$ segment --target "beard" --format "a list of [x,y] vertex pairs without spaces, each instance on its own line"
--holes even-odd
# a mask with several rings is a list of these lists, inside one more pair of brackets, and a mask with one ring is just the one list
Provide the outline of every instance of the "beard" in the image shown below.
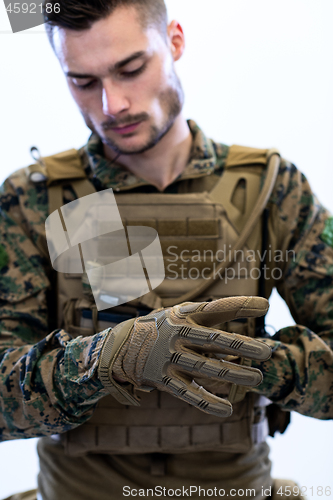
[[[83,114],[86,125],[95,133],[100,137],[103,143],[111,148],[118,155],[133,155],[142,153],[152,148],[168,133],[182,109],[184,101],[184,93],[179,79],[175,72],[173,72],[172,79],[172,84],[165,90],[159,94],[159,102],[164,114],[164,118],[163,123],[159,126],[155,125],[151,125],[148,138],[146,142],[140,146],[124,147],[119,146],[116,141],[107,136],[106,132],[112,128],[149,120],[149,115],[145,112],[134,115],[128,115],[122,119],[117,120],[110,117],[98,127],[94,126],[88,115]],[[136,132],[127,134],[126,137],[134,136]]]

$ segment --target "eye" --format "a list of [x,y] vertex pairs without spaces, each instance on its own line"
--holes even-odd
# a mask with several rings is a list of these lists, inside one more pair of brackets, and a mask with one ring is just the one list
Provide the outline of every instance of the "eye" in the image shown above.
[[82,82],[86,81],[86,83],[79,83],[80,81],[79,79],[72,79],[72,84],[73,84],[75,88],[77,88],[81,90],[87,89],[92,87],[96,84],[96,80],[93,80],[87,81],[83,79],[81,81]]
[[143,65],[136,69],[132,71],[124,71],[120,74],[125,78],[132,78],[139,75],[144,71],[146,67],[146,63],[143,64]]

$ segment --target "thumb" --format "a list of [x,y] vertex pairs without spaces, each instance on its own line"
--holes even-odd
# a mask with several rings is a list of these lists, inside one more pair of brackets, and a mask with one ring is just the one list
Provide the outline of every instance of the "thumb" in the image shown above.
[[221,323],[231,321],[240,318],[246,318],[259,317],[267,313],[269,307],[269,303],[265,298],[248,296],[237,296],[219,299],[211,302],[193,303],[185,303],[178,306],[179,315],[186,317],[197,324],[210,327]]

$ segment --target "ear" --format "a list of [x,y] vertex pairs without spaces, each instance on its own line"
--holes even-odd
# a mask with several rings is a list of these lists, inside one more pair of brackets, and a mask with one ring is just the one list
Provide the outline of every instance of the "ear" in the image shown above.
[[175,62],[180,59],[184,51],[185,47],[185,40],[183,30],[181,26],[177,21],[173,20],[168,26],[167,30],[168,32],[168,36],[172,55]]

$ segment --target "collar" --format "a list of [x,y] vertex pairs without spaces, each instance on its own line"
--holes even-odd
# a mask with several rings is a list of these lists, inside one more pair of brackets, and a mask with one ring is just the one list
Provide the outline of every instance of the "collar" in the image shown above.
[[[182,180],[204,176],[211,174],[215,171],[222,166],[228,153],[228,146],[214,143],[211,139],[207,138],[203,132],[193,120],[189,120],[188,123],[193,140],[189,161],[182,173],[174,182]],[[148,182],[135,175],[130,172],[119,163],[110,161],[104,157],[102,141],[94,132],[90,137],[85,147],[88,161],[94,176],[107,188],[112,188],[117,191],[134,188],[145,185],[149,185]]]

